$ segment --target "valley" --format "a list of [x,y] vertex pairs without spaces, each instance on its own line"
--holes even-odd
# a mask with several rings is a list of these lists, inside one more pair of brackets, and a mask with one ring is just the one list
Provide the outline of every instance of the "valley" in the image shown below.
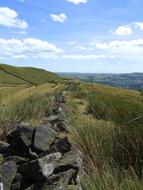
[[88,82],[95,83],[103,84],[115,87],[131,89],[139,90],[142,91],[143,89],[143,73],[138,73],[120,74],[109,74],[87,73],[59,73],[58,72],[59,76],[69,78],[67,77],[78,79],[82,81]]

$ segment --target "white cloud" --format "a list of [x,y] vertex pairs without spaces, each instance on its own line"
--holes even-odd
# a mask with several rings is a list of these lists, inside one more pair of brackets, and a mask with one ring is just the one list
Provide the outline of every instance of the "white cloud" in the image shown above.
[[67,20],[67,16],[64,14],[62,13],[58,15],[54,14],[50,14],[50,15],[53,20],[53,21],[58,22],[65,22]]
[[[95,41],[87,43],[86,47],[85,45],[87,52],[91,47],[90,54],[95,55],[95,58],[93,55],[93,57],[91,56],[92,59],[96,58],[96,54],[97,56],[97,60],[98,58],[100,59],[104,55],[106,59],[108,59],[117,58],[115,59],[122,58],[120,59],[124,58],[138,60],[138,59],[143,60],[142,56],[143,54],[143,38],[139,39],[125,40],[120,40],[102,41]],[[87,59],[89,58],[87,55]],[[77,58],[75,57],[74,57],[75,59]],[[80,55],[79,58],[80,60]],[[82,60],[82,55],[81,58]],[[86,60],[86,55],[85,58]],[[82,51],[83,53],[83,50]]]
[[133,24],[135,25],[133,26],[138,27],[142,30],[143,30],[143,22],[137,22]]
[[115,40],[108,42],[100,42],[96,44],[96,48],[107,50],[112,49],[121,49],[125,50],[123,49],[139,48],[143,49],[143,39],[139,39],[135,40]]
[[70,60],[84,60],[88,61],[92,60],[103,59],[107,57],[104,55],[99,55],[89,54],[85,55],[81,54],[76,54],[74,55],[63,55],[62,58]]
[[132,23],[128,25],[119,26],[115,31],[111,31],[112,34],[115,34],[120,36],[127,35],[132,35],[133,34],[133,30],[136,28],[141,29],[139,30],[143,30],[143,22],[136,22]]
[[14,39],[10,39],[8,40],[4,39],[0,39],[0,55],[1,57],[12,58],[33,58],[43,58],[54,57],[59,54],[64,52],[63,51],[63,50],[59,48],[58,48],[53,44],[50,43],[46,41],[44,41],[37,39],[32,38],[28,38],[23,40]]
[[87,0],[66,0],[69,2],[73,3],[77,5],[83,3],[87,3],[89,1]]
[[120,26],[116,29],[115,34],[120,36],[127,35],[132,35],[132,28],[129,26]]
[[19,19],[18,14],[15,10],[13,10],[7,7],[0,7],[0,25],[3,26],[10,27],[14,27],[22,29],[24,29],[28,28],[28,23],[24,20]]
[[104,53],[105,55],[109,55],[119,57],[124,57],[138,59],[140,57],[142,60],[143,50],[143,39],[137,39],[133,40],[115,40],[107,42],[100,42],[95,45],[95,50],[100,52],[100,51]]

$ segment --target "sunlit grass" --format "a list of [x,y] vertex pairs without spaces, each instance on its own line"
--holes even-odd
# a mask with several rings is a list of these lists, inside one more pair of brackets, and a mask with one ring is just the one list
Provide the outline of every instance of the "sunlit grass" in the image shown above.
[[19,121],[33,122],[31,123],[35,126],[44,115],[45,111],[50,108],[51,100],[54,94],[60,91],[64,92],[67,97],[67,104],[69,111],[69,121],[73,127],[74,134],[70,137],[83,153],[83,159],[84,165],[82,175],[82,185],[85,190],[139,190],[143,189],[143,184],[141,171],[143,167],[142,163],[143,157],[143,141],[142,120],[142,116],[139,120],[131,121],[136,117],[143,114],[143,99],[137,91],[131,91],[108,87],[100,85],[92,85],[84,83],[81,83],[75,80],[61,80],[56,83],[47,83],[37,86],[39,87],[17,86],[1,86],[0,91],[0,111],[1,133],[1,138],[4,139],[7,130],[12,123]]

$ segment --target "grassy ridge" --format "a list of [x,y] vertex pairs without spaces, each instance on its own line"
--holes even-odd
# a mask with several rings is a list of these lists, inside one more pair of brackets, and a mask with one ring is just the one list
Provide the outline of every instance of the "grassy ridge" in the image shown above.
[[16,67],[3,64],[0,64],[0,83],[9,84],[19,84],[23,85],[27,84],[34,85],[34,84],[39,85],[46,82],[50,82],[58,79],[58,76],[55,74],[51,72],[45,71],[47,70],[33,68],[29,67]]

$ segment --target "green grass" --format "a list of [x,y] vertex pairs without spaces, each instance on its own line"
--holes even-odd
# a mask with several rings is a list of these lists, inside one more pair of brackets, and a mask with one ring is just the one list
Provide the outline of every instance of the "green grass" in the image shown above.
[[105,94],[97,93],[93,91],[90,95],[88,101],[88,108],[87,106],[88,111],[94,115],[99,119],[110,120],[118,124],[125,125],[135,126],[136,124],[142,126],[143,120],[143,101],[142,97],[135,98],[129,97],[126,98],[126,97],[118,95],[115,95],[111,93],[109,96]]
[[[143,189],[143,180],[142,176],[143,160],[143,111],[143,100],[139,92],[107,87],[100,85],[92,85],[83,83],[77,84],[70,84],[70,90],[68,100],[69,100],[68,105],[70,112],[71,123],[77,132],[73,135],[74,140],[82,151],[84,156],[84,170],[83,177],[84,175],[83,185],[86,190],[94,189],[101,190],[107,189],[112,190],[131,190],[139,190]],[[142,116],[138,119],[133,119]]]
[[[6,75],[0,71],[0,107],[1,139],[5,138],[6,131],[13,122],[20,121],[32,122],[34,127],[44,115],[45,111],[50,108],[51,100],[54,94],[60,91],[64,92],[67,97],[69,113],[69,119],[73,127],[74,131],[71,137],[72,139],[83,153],[84,169],[82,173],[83,177],[82,183],[85,190],[143,190],[143,178],[142,174],[143,162],[143,96],[137,91],[120,89],[97,84],[91,84],[79,82],[78,80],[66,79],[59,79],[52,83],[53,77],[49,80],[47,77],[46,71],[29,68],[18,68],[3,65],[7,70],[10,69],[10,71],[32,80],[40,85],[37,86],[31,86],[15,77],[12,81],[11,75]],[[39,73],[37,77],[37,73],[41,72],[41,77]],[[21,72],[24,69],[25,72]]]
[[[30,81],[35,84],[38,85],[46,82],[50,82],[54,81],[58,79],[58,76],[54,73],[46,71],[46,70],[34,68],[28,67],[16,67],[8,65],[2,64],[0,64],[0,83],[18,85],[28,85],[31,83],[27,82]],[[5,72],[5,71],[9,71],[7,72],[9,73]],[[21,79],[19,78],[17,77],[21,77]],[[2,69],[6,70],[4,71]],[[13,75],[14,73],[14,77]],[[26,81],[27,79],[28,81]]]

